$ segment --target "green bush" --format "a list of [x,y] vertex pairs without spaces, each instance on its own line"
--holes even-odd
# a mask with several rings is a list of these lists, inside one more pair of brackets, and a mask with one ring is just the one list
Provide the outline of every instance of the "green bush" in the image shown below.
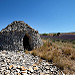
[[55,42],[54,38],[52,41],[53,42]]
[[45,36],[49,35],[46,33],[41,34],[44,36]]
[[75,41],[72,41],[72,44],[75,44]]
[[59,42],[61,40],[57,39],[55,40]]
[[60,34],[60,32],[58,32],[57,35],[58,37]]
[[54,33],[53,36],[56,36],[56,33]]

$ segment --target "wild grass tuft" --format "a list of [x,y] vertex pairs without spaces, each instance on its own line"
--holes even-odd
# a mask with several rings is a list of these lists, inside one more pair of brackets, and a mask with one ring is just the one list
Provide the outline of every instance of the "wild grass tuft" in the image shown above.
[[44,59],[49,62],[52,63],[62,70],[65,74],[70,73],[70,74],[74,74],[75,72],[75,48],[72,47],[75,46],[75,44],[70,43],[66,42],[58,41],[53,42],[52,40],[43,40],[44,44],[43,46],[37,49],[36,49],[29,52],[35,56],[37,55],[38,56],[42,58],[40,59]]

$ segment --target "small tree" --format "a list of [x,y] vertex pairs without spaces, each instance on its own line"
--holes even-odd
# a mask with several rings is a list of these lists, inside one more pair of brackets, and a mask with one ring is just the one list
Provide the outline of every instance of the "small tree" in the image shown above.
[[53,36],[56,36],[56,33],[54,33]]
[[45,36],[49,35],[46,33],[41,34],[44,36]]
[[57,35],[58,37],[60,34],[60,32],[58,32]]

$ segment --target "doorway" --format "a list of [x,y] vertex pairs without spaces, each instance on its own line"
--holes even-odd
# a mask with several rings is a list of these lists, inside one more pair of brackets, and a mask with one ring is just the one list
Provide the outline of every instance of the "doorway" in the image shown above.
[[31,50],[29,41],[30,39],[26,34],[23,39],[23,41],[24,51],[26,49],[27,50]]

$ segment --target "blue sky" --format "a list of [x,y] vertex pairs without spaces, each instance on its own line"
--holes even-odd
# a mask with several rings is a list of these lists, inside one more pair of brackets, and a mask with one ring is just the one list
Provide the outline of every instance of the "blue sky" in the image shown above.
[[65,32],[75,32],[75,0],[0,0],[0,30],[6,27],[6,26],[14,21],[23,21],[28,24],[33,28],[39,31],[39,33],[50,33]]

